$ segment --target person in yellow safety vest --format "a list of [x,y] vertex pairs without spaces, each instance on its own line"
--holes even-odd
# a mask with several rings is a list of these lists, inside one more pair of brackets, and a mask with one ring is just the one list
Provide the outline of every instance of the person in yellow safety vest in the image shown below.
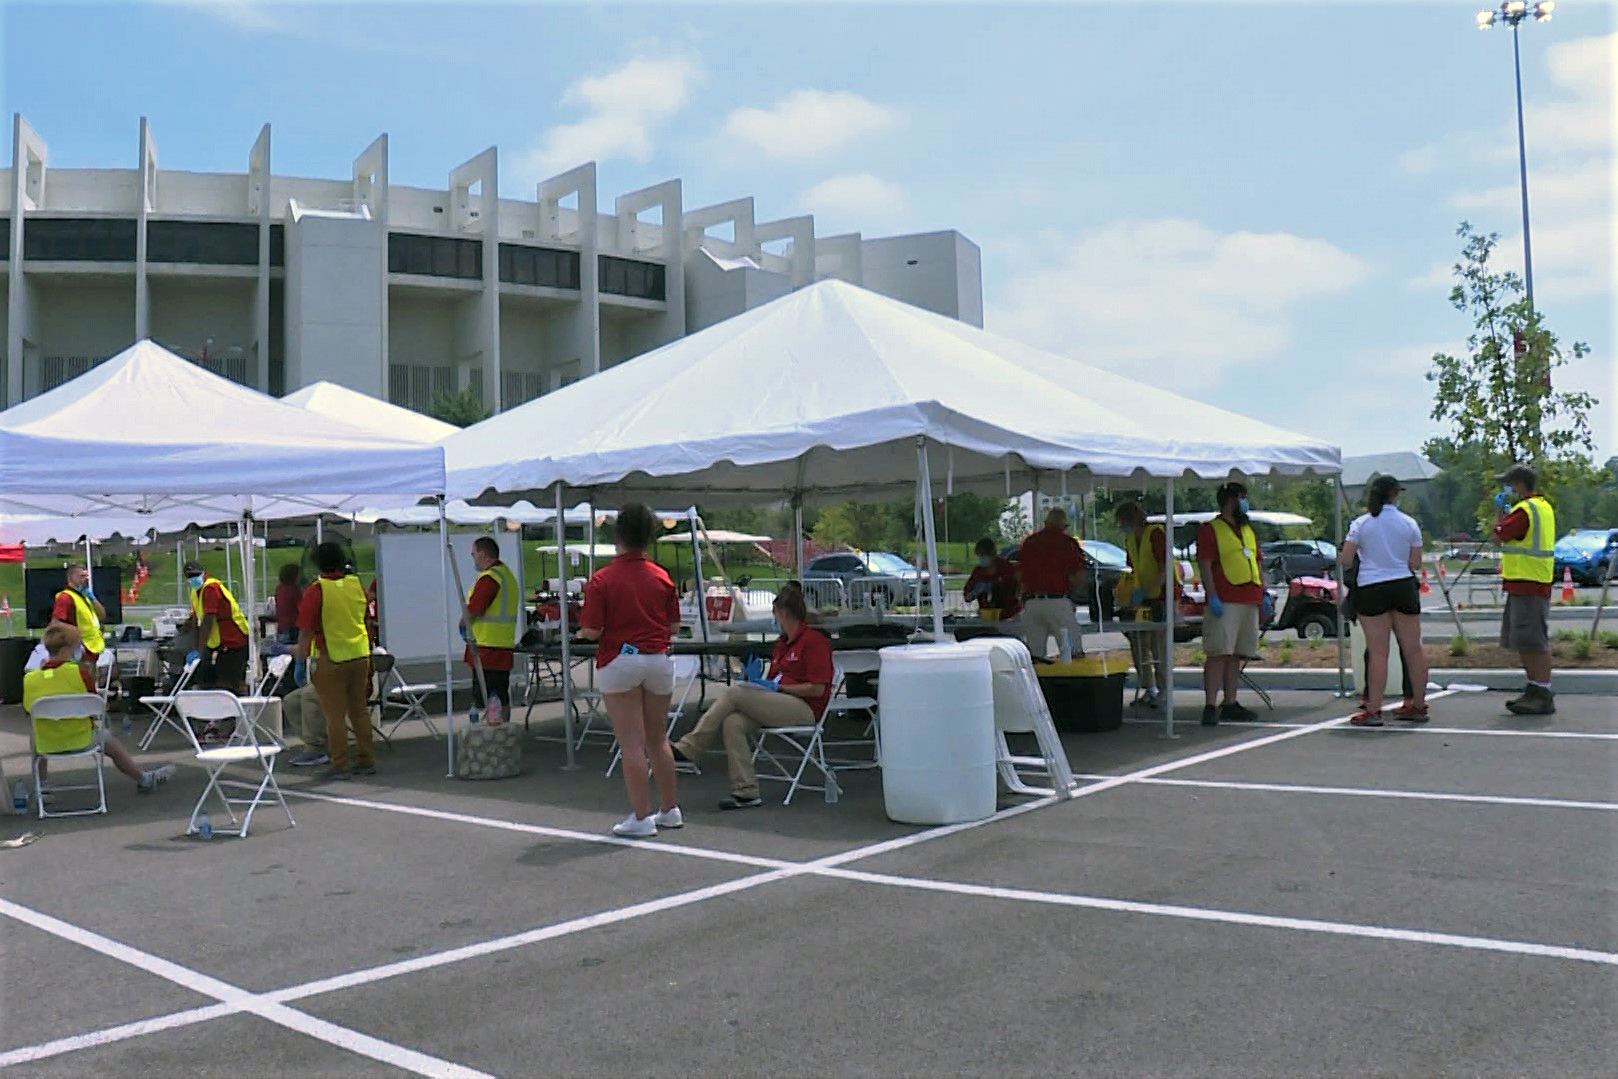
[[[1166,567],[1170,566],[1165,529],[1161,524],[1150,524],[1142,507],[1135,500],[1119,504],[1114,513],[1115,521],[1126,533],[1124,543],[1134,585],[1127,596],[1119,596],[1126,606],[1147,616],[1150,621],[1161,622],[1166,618],[1165,593]],[[1167,676],[1162,667],[1162,635],[1160,631],[1127,634],[1134,652],[1140,683],[1140,703],[1149,708],[1158,708],[1161,704],[1161,693],[1169,690]],[[1178,581],[1174,586],[1178,595]]]
[[1500,632],[1500,647],[1519,652],[1528,682],[1521,696],[1506,703],[1507,710],[1519,715],[1552,715],[1555,711],[1548,615],[1553,590],[1554,568],[1553,546],[1557,535],[1554,508],[1537,490],[1537,475],[1532,467],[1516,463],[1495,477],[1504,488],[1494,499],[1500,514],[1492,535],[1502,545],[1501,574],[1505,603]]
[[[1242,661],[1257,654],[1260,613],[1265,593],[1257,539],[1248,519],[1249,505],[1245,486],[1233,480],[1220,486],[1216,493],[1219,515],[1199,529],[1196,553],[1207,597],[1203,626],[1205,704],[1201,719],[1202,726],[1215,726],[1221,719],[1241,721],[1255,720],[1257,715],[1236,701]],[[1222,688],[1223,704],[1217,703]]]
[[[312,683],[325,717],[329,766],[317,775],[323,779],[345,780],[354,775],[375,775],[374,737],[369,704],[371,684],[371,640],[366,623],[367,593],[359,578],[350,571],[342,545],[329,541],[317,545],[314,558],[320,577],[307,588],[299,605],[298,623],[299,635],[294,650],[294,681],[299,685]],[[348,754],[350,732],[355,740],[352,767]]]
[[[138,792],[147,793],[169,780],[176,772],[174,764],[165,764],[150,770],[141,770],[124,746],[102,729],[98,730],[92,719],[38,720],[32,724],[33,769],[39,784],[47,779],[47,762],[42,755],[86,750],[98,737],[106,755],[123,774],[136,781]],[[50,657],[41,669],[27,672],[23,680],[23,702],[25,710],[31,713],[41,697],[95,693],[94,679],[81,663],[85,651],[77,627],[58,620],[47,626],[43,635],[43,644]]]
[[102,626],[107,611],[95,596],[89,571],[83,563],[72,563],[66,569],[66,587],[56,595],[51,614],[51,620],[67,623],[77,628],[84,647],[83,663],[93,668],[106,646]]
[[187,561],[183,568],[190,590],[191,619],[188,624],[196,628],[196,646],[186,659],[197,658],[203,661],[193,680],[195,687],[224,689],[239,695],[244,694],[249,654],[249,624],[234,597],[222,582],[206,574],[200,562]]
[[[514,574],[501,560],[497,542],[492,537],[480,536],[472,545],[472,560],[479,573],[469,593],[461,623],[462,638],[467,638],[470,625],[470,640],[463,659],[472,667],[471,645],[475,643],[489,697],[497,699],[503,710],[510,711],[509,689],[522,595]],[[487,702],[474,672],[473,691],[477,708],[486,709]]]

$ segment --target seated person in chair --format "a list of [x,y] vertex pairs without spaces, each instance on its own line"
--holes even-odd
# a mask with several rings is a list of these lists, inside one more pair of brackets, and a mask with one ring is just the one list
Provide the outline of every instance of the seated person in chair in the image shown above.
[[721,736],[727,753],[732,795],[718,803],[722,810],[749,808],[762,805],[748,735],[757,728],[811,726],[821,717],[830,696],[834,674],[831,642],[823,633],[808,624],[803,592],[788,585],[776,597],[772,612],[781,629],[767,673],[760,664],[749,664],[749,681],[724,690],[691,731],[673,745],[676,760],[693,761]]
[[[78,629],[69,623],[52,622],[44,632],[44,645],[51,656],[42,668],[25,674],[23,703],[26,711],[32,712],[36,702],[45,697],[95,693],[95,683],[91,669],[80,664],[84,651]],[[66,753],[87,749],[98,736],[105,754],[123,774],[136,781],[138,792],[148,792],[168,781],[176,772],[174,764],[165,764],[155,769],[142,770],[123,746],[103,729],[97,730],[91,719],[55,721],[42,720],[32,723],[33,754]],[[46,777],[46,761],[37,763],[37,773],[41,784]]]

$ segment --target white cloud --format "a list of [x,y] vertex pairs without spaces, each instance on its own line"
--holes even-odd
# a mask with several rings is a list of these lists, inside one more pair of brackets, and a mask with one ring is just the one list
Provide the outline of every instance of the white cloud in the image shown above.
[[1450,341],[1429,344],[1385,346],[1352,350],[1331,365],[1329,376],[1305,385],[1290,399],[1288,416],[1271,415],[1266,417],[1280,426],[1306,430],[1340,446],[1346,456],[1405,450],[1417,451],[1428,438],[1445,433],[1441,425],[1431,419],[1432,387],[1425,379],[1435,352],[1454,353],[1464,349],[1464,342]]
[[268,4],[257,0],[169,0],[174,6],[193,9],[247,31],[262,32],[280,31],[286,28],[284,23],[271,12]]
[[870,174],[847,174],[830,178],[815,185],[802,195],[801,201],[811,213],[857,215],[872,224],[893,216],[905,207],[906,200],[903,191],[898,185]]
[[900,116],[897,111],[846,91],[830,92],[804,89],[792,92],[770,109],[743,108],[732,111],[726,119],[723,133],[775,158],[801,160],[812,159],[895,124]]
[[627,159],[642,162],[652,157],[654,129],[686,107],[692,91],[701,78],[701,66],[694,57],[672,56],[661,58],[635,58],[609,73],[580,79],[569,85],[562,98],[563,105],[583,106],[589,114],[582,120],[549,128],[538,145],[519,157],[519,170],[536,178],[553,175],[591,160]]
[[1217,384],[1229,370],[1281,353],[1293,339],[1290,309],[1301,301],[1350,289],[1368,276],[1365,263],[1327,242],[1283,233],[1217,233],[1195,222],[1169,219],[1118,224],[1082,237],[1045,236],[1036,244],[1023,244],[1003,285],[989,303],[986,324],[994,331],[1125,374],[1191,393]]

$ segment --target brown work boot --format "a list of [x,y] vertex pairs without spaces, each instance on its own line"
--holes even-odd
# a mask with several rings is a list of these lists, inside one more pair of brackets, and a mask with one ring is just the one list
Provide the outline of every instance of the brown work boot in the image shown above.
[[1538,686],[1530,685],[1524,696],[1518,701],[1508,702],[1507,707],[1514,715],[1539,716],[1555,714],[1554,696],[1550,690]]

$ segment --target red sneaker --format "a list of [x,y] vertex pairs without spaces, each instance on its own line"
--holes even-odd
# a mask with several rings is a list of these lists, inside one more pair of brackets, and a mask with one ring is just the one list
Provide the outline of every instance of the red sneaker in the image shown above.
[[1350,718],[1349,723],[1354,726],[1365,727],[1380,727],[1384,726],[1380,710],[1374,711],[1363,709]]
[[1429,717],[1429,710],[1427,705],[1416,706],[1410,701],[1406,699],[1394,713],[1394,718],[1411,722],[1420,723],[1428,722]]

